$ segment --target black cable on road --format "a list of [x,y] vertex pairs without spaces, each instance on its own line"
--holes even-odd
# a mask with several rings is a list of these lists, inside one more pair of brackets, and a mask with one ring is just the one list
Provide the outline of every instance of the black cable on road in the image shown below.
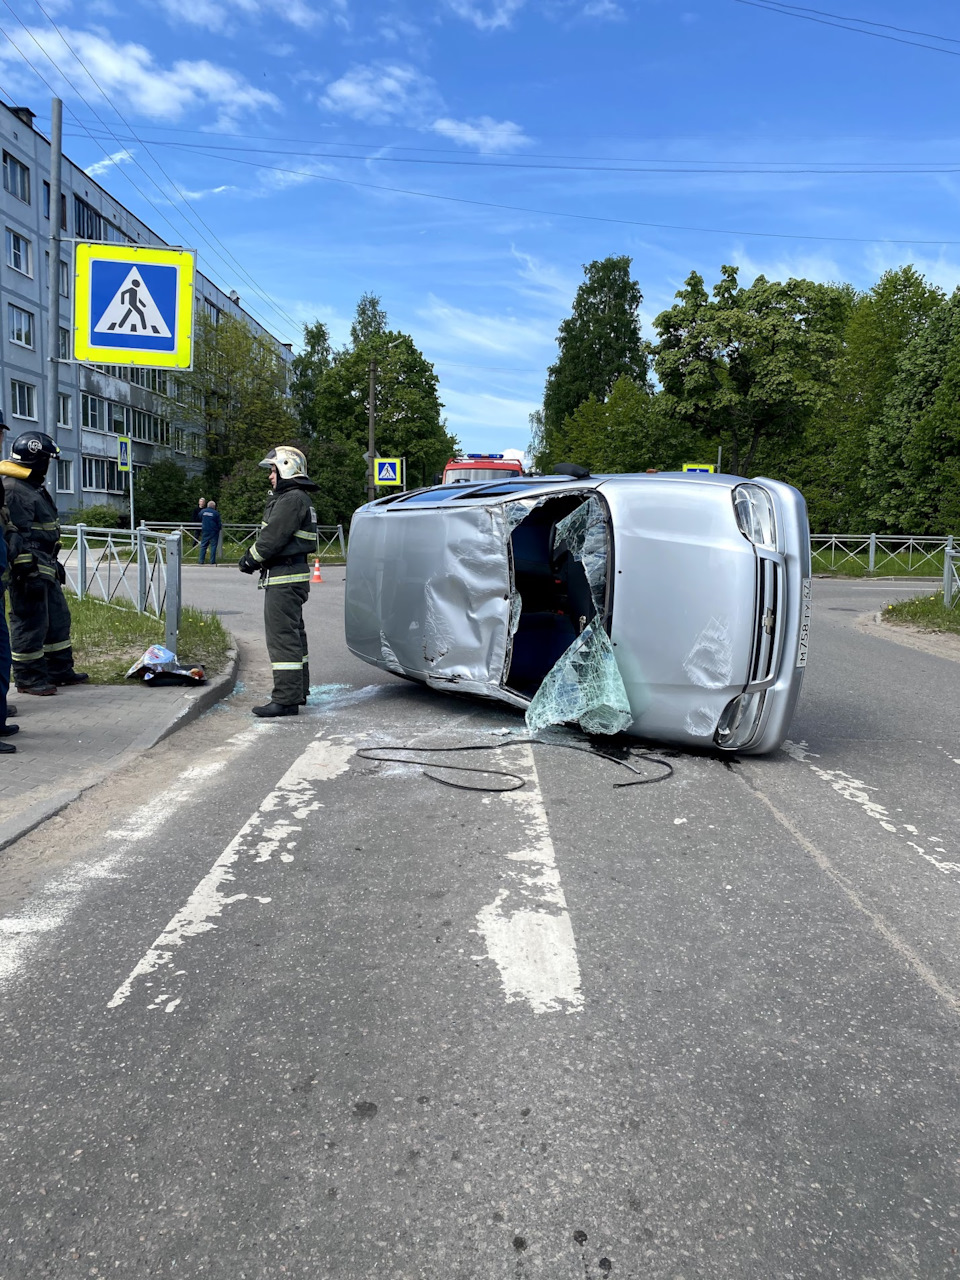
[[617,758],[588,746],[584,747],[571,743],[532,738],[500,742],[440,747],[405,746],[387,747],[365,747],[357,750],[356,757],[374,762],[412,764],[422,768],[425,776],[444,785],[459,789],[486,792],[506,792],[523,789],[526,780],[520,775],[511,771],[474,766],[436,763],[435,767],[448,771],[461,772],[509,780],[498,786],[478,786],[449,780],[427,771],[432,762],[409,758],[410,754],[433,755],[442,753],[497,750],[520,745],[535,745],[564,748],[595,757],[620,766],[637,775],[634,780],[611,784],[616,789],[665,781],[675,772],[673,766],[659,756],[641,750],[630,759],[646,761],[661,766],[665,772],[653,777],[643,777],[641,771],[627,760]]

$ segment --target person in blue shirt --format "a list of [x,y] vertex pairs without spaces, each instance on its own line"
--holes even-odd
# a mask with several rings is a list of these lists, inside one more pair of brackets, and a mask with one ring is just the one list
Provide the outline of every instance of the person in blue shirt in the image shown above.
[[208,546],[211,553],[211,564],[216,565],[217,550],[222,527],[222,521],[215,500],[209,499],[201,513],[201,533],[199,563],[204,565]]

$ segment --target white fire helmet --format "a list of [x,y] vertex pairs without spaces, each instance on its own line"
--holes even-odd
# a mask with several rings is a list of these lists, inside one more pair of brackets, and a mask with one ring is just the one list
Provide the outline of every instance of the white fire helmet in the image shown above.
[[280,479],[290,479],[301,476],[306,476],[307,472],[306,458],[300,450],[292,447],[281,446],[271,450],[258,465],[265,468],[276,467]]

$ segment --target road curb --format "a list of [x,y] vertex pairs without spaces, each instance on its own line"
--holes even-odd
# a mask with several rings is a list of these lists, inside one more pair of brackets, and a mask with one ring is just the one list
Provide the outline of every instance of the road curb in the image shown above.
[[191,723],[217,702],[228,696],[236,685],[239,663],[238,648],[228,651],[225,670],[197,690],[186,693],[166,724],[152,728],[141,735],[120,755],[96,775],[88,779],[83,786],[62,790],[33,805],[25,811],[0,823],[0,851],[12,844],[58,814],[92,788],[100,785],[115,773],[178,730]]

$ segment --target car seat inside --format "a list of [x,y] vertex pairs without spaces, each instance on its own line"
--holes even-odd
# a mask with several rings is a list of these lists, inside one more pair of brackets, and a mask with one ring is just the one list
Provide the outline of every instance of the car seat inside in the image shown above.
[[587,494],[564,494],[543,502],[512,530],[511,543],[514,589],[520,596],[522,606],[518,628],[513,638],[512,654],[505,686],[524,697],[533,697],[547,674],[597,612],[582,564],[574,557],[556,530],[557,523],[581,505]]

